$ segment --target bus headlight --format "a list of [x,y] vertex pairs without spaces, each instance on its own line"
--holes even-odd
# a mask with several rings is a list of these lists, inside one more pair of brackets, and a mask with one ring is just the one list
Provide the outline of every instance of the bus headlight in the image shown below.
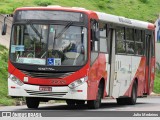
[[15,83],[20,86],[22,86],[24,83],[18,79],[18,78],[11,74],[9,74],[9,78]]
[[83,78],[81,78],[73,82],[68,85],[69,88],[73,89],[81,85],[87,81],[88,77],[87,76]]

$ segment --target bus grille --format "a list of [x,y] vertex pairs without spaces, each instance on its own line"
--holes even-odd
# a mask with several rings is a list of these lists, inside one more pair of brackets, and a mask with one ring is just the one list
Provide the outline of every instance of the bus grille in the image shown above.
[[50,73],[38,72],[24,71],[21,70],[22,72],[28,76],[32,77],[35,78],[33,77],[40,78],[63,78],[70,75],[74,73],[75,72],[61,73]]
[[62,97],[68,93],[66,92],[55,92],[41,91],[36,91],[28,90],[24,90],[30,95],[43,96],[56,97]]

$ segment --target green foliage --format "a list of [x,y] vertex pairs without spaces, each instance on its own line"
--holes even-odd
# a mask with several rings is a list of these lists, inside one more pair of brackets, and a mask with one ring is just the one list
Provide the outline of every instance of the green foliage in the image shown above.
[[50,0],[34,0],[34,4],[38,5],[39,6],[47,6],[52,4],[52,1]]
[[8,66],[7,67],[8,56],[8,52],[7,48],[1,45],[0,46],[0,96],[1,94],[0,100],[0,104],[7,105],[11,105],[15,102],[13,98],[12,100],[7,94],[8,94],[7,82],[8,70],[7,72]]
[[140,2],[144,3],[148,3],[150,1],[148,0],[140,0]]
[[[116,15],[127,17],[129,18],[142,20],[146,21],[155,22],[160,12],[160,4],[159,0],[80,0],[82,1],[76,0],[0,0],[0,13],[7,14],[9,14],[13,12],[17,7],[36,6],[40,6],[57,5],[71,7],[82,7],[91,10],[103,12]],[[7,72],[8,50],[3,46],[0,45],[0,96],[1,94],[0,100],[0,104],[9,105],[13,104],[16,101],[7,96],[8,92],[7,89]],[[160,93],[160,63],[156,74],[154,86],[154,92],[159,93]],[[122,49],[121,47],[120,50]]]
[[36,6],[40,6],[57,5],[69,7],[82,7],[91,10],[103,12],[116,15],[127,17],[132,19],[145,20],[143,21],[155,22],[160,12],[159,5],[160,7],[160,3],[159,0],[80,0],[82,1],[76,0],[0,0],[0,13],[7,14],[12,13],[17,7]]
[[7,48],[1,45],[0,46],[0,72],[3,74],[1,75],[5,75],[7,71],[7,66],[8,56],[8,52]]
[[153,92],[160,94],[160,70],[156,70],[156,74],[154,82],[154,88]]
[[106,5],[105,1],[97,1],[97,7],[102,10],[105,9]]

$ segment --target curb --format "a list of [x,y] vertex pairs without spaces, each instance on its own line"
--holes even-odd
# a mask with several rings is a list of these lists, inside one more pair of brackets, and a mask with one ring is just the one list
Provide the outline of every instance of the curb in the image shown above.
[[26,105],[26,102],[24,101],[17,101],[15,104],[15,106],[19,106]]
[[151,96],[160,96],[160,94],[157,94],[152,92],[150,95]]
[[4,107],[6,105],[0,104],[0,107]]

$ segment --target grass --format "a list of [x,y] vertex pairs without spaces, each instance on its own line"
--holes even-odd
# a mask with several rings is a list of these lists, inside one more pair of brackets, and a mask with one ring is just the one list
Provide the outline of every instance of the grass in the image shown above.
[[[62,6],[73,7],[82,7],[87,9],[92,10],[109,13],[111,14],[128,17],[129,18],[152,22],[154,23],[160,13],[160,9],[159,8],[160,4],[159,0],[80,0],[82,1],[76,0],[0,0],[0,13],[5,14],[9,14],[13,12],[17,7],[36,6],[58,5]],[[0,96],[1,94],[0,100],[0,104],[6,105],[10,105],[14,103],[16,99],[11,99],[11,98],[7,96],[7,70],[8,50],[4,47],[0,45]],[[154,92],[156,93],[160,93],[160,72],[157,72],[156,74],[154,86]]]
[[103,12],[104,12],[121,16],[124,16],[129,18],[142,20],[151,22],[155,22],[155,21],[160,13],[160,9],[159,8],[160,4],[159,0],[81,0],[79,3],[79,0],[38,0],[0,0],[0,13],[11,13],[16,9],[14,8],[25,6],[38,6],[57,5],[73,7],[83,7],[87,9]]
[[8,87],[7,82],[7,75],[8,77],[7,72],[8,74],[7,69],[8,53],[7,47],[6,49],[4,46],[0,45],[0,97],[1,95],[0,100],[0,104],[7,105],[11,105],[15,103],[15,100],[9,97],[8,94],[8,90],[7,85]]
[[160,94],[160,70],[157,70],[156,72],[156,76],[154,82],[154,87],[153,92],[158,93],[156,94]]

